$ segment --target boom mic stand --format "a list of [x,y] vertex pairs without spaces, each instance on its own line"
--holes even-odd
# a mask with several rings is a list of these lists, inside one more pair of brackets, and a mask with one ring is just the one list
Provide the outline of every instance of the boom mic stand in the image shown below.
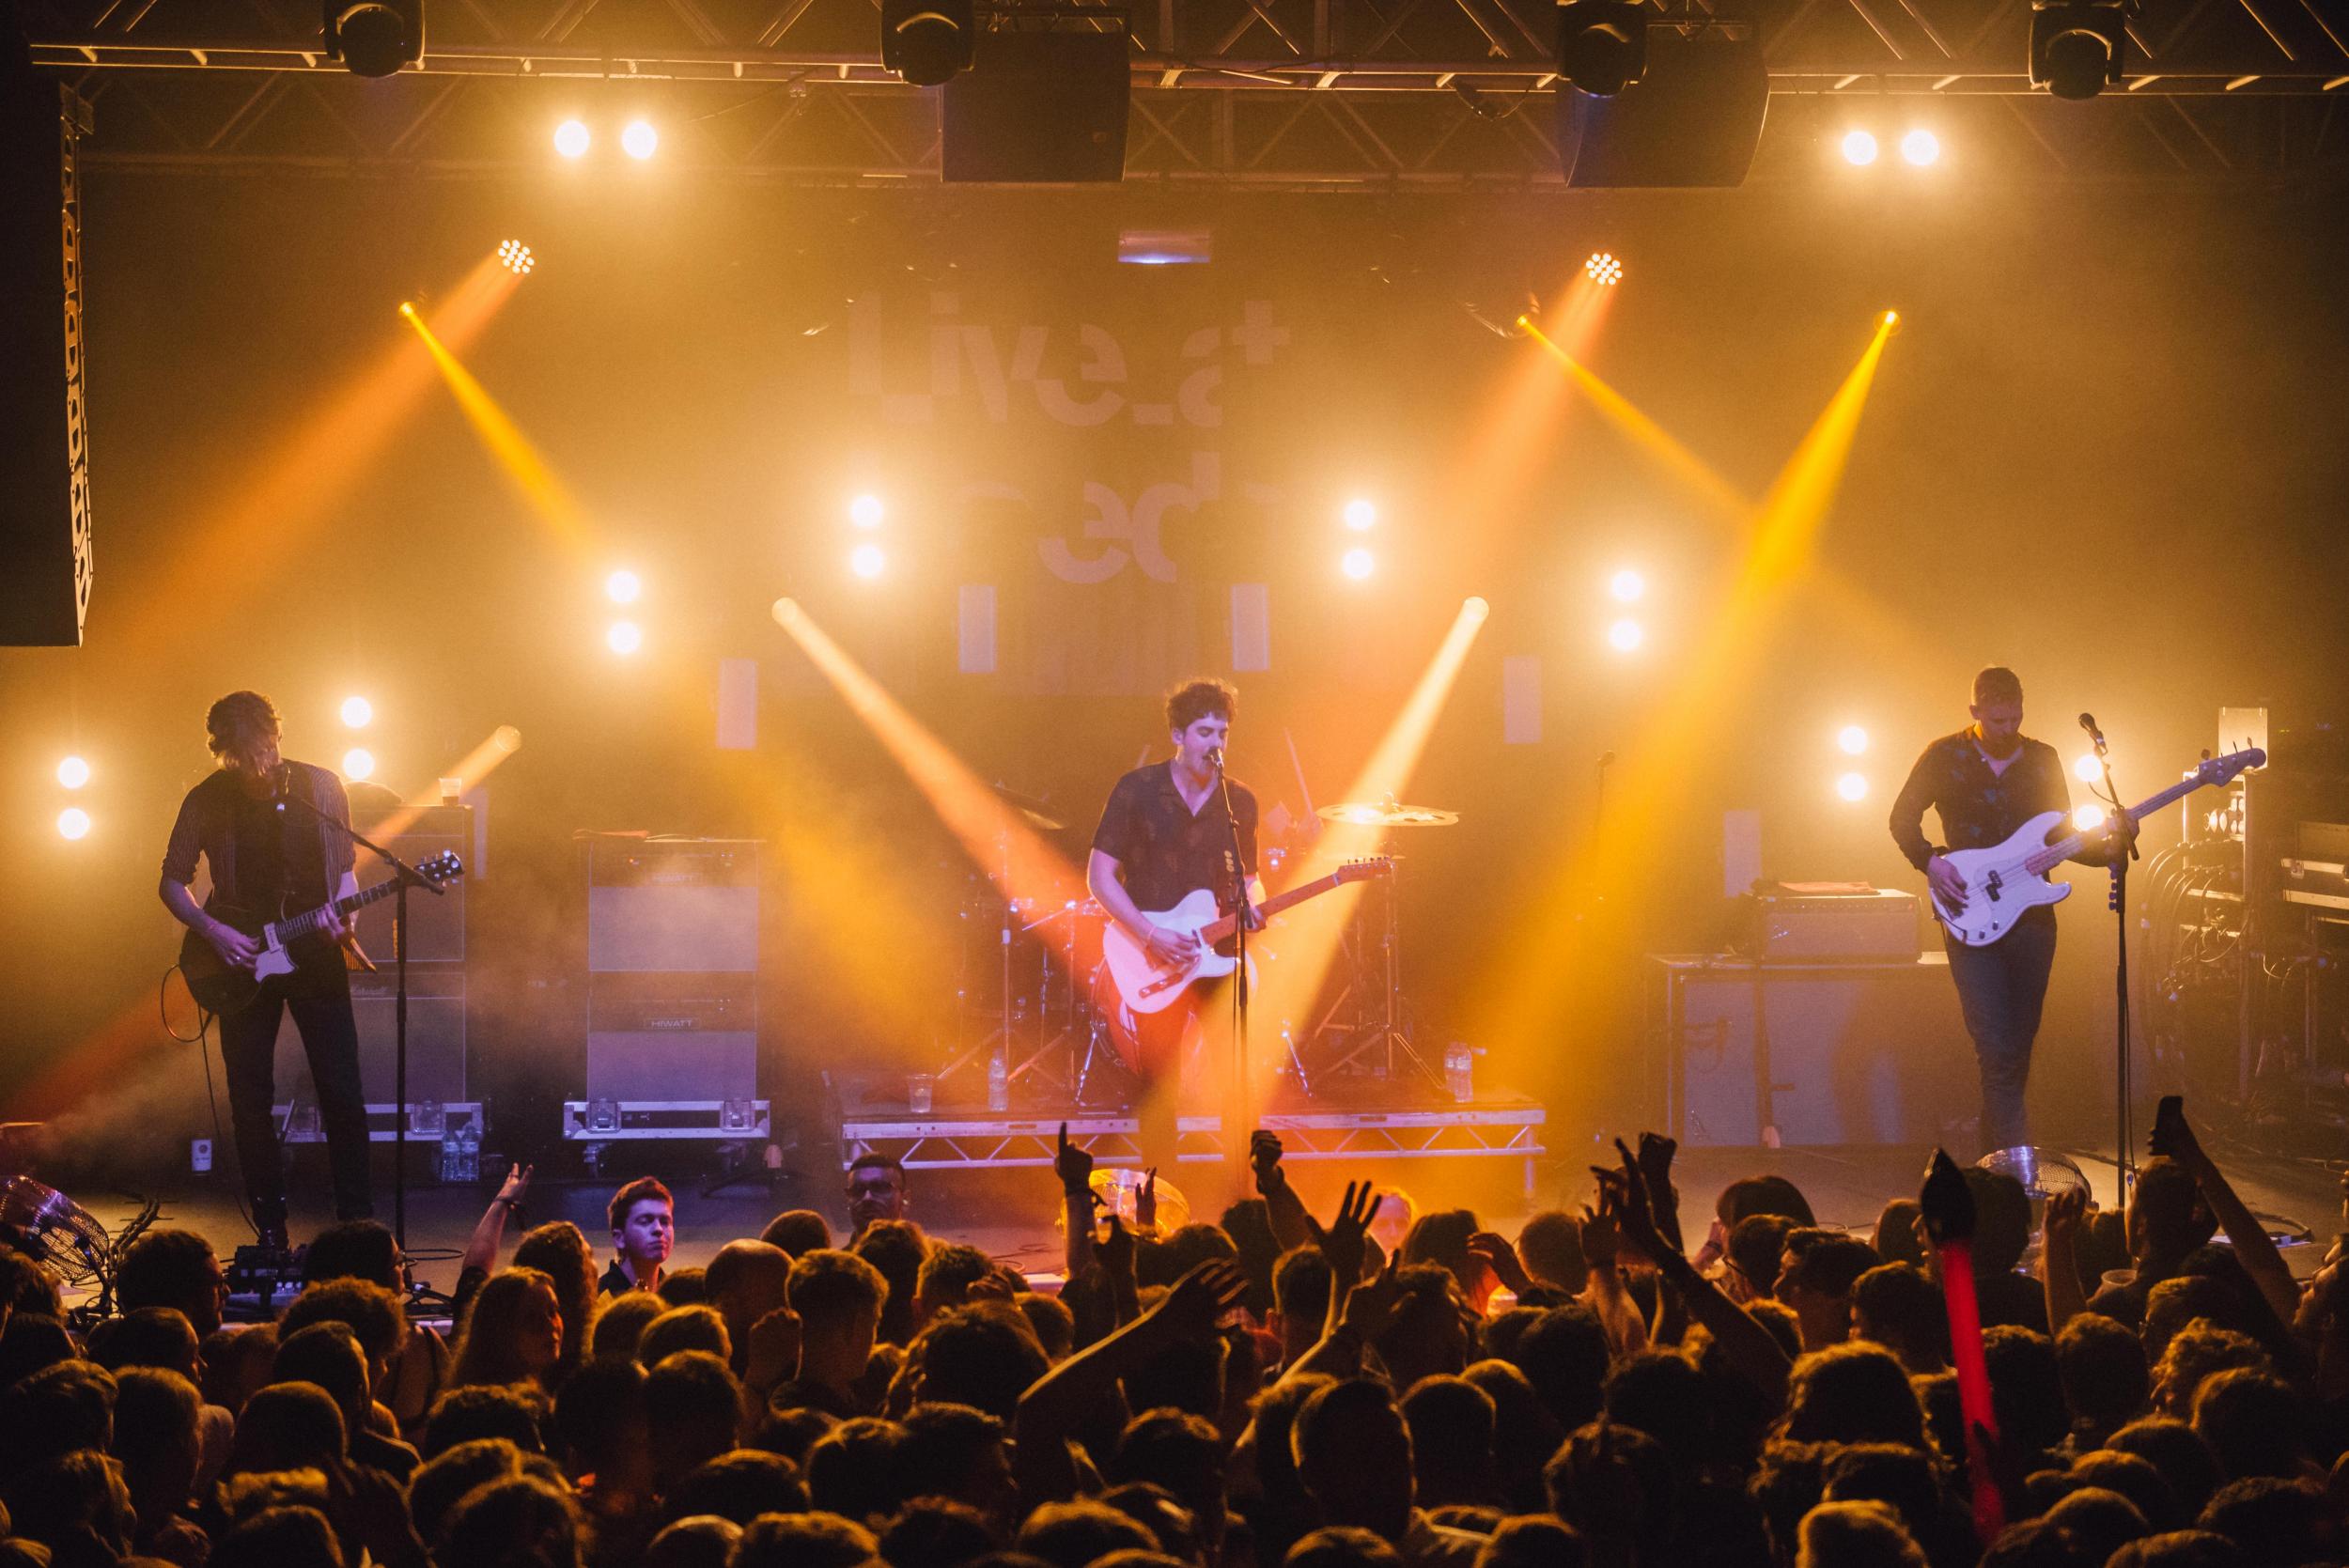
[[407,1098],[408,929],[408,893],[411,887],[421,886],[438,897],[445,894],[443,888],[428,880],[398,857],[306,800],[289,793],[281,793],[274,802],[281,813],[285,804],[293,803],[345,835],[351,843],[373,853],[393,871],[395,878],[395,1095],[397,1102],[394,1134],[394,1235],[400,1246],[405,1249],[405,1151],[409,1120]]
[[2114,854],[2109,864],[2108,908],[2116,914],[2116,1159],[2119,1202],[2126,1205],[2135,1181],[2133,1158],[2131,1032],[2127,939],[2128,926],[2126,895],[2128,862],[2137,858],[2137,826],[2123,805],[2113,779],[2106,738],[2089,713],[2080,714],[2080,723],[2091,737],[2102,776],[2103,802],[2112,809],[2112,831],[2121,837],[2124,851]]
[[1250,998],[1248,935],[1254,913],[1248,895],[1249,872],[1220,747],[1212,753],[1219,791],[1231,838],[1230,853],[1237,964],[1234,989],[1234,1031],[1225,1099],[1231,1124],[1223,1128],[1226,1166],[1235,1172],[1245,1164],[1243,1141],[1253,1128],[1248,1111],[1248,1024]]

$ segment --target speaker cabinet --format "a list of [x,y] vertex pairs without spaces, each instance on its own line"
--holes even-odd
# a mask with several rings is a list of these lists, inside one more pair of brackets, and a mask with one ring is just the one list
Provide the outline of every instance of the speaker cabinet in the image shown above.
[[[445,884],[440,894],[414,888],[408,893],[408,951],[414,994],[412,966],[420,964],[462,964],[467,956],[466,930],[467,889],[475,868],[476,855],[473,807],[458,805],[400,812],[396,816],[369,821],[354,811],[354,825],[361,833],[374,839],[412,866],[444,851],[454,851],[467,868],[467,875]],[[398,900],[386,898],[361,910],[356,926],[363,948],[388,970],[397,952],[394,932]],[[380,879],[383,872],[372,855],[359,850],[357,873],[363,886]],[[375,831],[378,821],[401,820],[404,831],[388,838]]]
[[956,76],[942,87],[941,179],[946,182],[1112,183],[1123,179],[1130,93],[1131,43],[1124,32],[1032,32],[1003,30],[977,34],[972,70]]
[[1768,101],[1768,79],[1760,41],[1748,23],[1707,29],[1689,39],[1660,24],[1649,28],[1647,68],[1644,79],[1610,97],[1594,97],[1562,83],[1557,90],[1557,129],[1562,164],[1569,187],[1736,187],[1745,179],[1758,145]]
[[90,130],[89,106],[75,94],[23,65],[21,38],[13,60],[0,39],[0,645],[79,645],[89,601],[93,565],[84,384],[78,140]]
[[1687,1146],[1926,1145],[1949,1140],[1949,1129],[1974,1114],[1978,1102],[1972,1052],[1944,955],[1932,952],[1908,964],[1760,965],[1720,957],[1664,957],[1651,960],[1650,1032],[1662,1069],[1667,1127]]
[[[411,968],[409,982],[407,1104],[430,1100],[444,1104],[469,1100],[467,1076],[466,980],[462,970]],[[396,1048],[396,977],[388,965],[380,972],[353,974],[350,979],[365,1100],[371,1105],[397,1105]],[[276,1046],[276,1100],[316,1103],[315,1089],[303,1048],[289,1014],[282,1020]]]
[[588,839],[588,995],[584,1098],[630,1101],[694,1101],[754,1097],[757,1075],[758,845],[750,841],[614,838]]

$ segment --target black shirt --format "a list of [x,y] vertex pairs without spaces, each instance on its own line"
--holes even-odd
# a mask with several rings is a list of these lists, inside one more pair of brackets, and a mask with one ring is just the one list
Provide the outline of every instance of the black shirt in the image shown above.
[[[251,798],[237,776],[222,768],[197,784],[183,799],[162,866],[163,876],[183,885],[193,882],[200,856],[210,868],[213,906],[228,905],[267,919],[318,907],[332,897],[355,862],[348,833],[327,826],[299,804],[278,810],[270,800]],[[347,828],[350,815],[345,791],[333,771],[306,764],[288,762],[288,792]]]
[[1242,866],[1253,877],[1258,807],[1253,794],[1238,782],[1227,780],[1232,816],[1226,817],[1223,789],[1214,789],[1194,815],[1175,786],[1171,761],[1140,768],[1123,776],[1111,792],[1091,846],[1119,862],[1126,890],[1138,908],[1155,914],[1171,908],[1191,891],[1208,888],[1224,903],[1232,880],[1229,862],[1236,818]]
[[[1992,772],[1969,728],[1934,741],[1921,753],[1890,811],[1890,831],[1905,857],[1921,873],[1932,857],[1951,849],[1990,848],[2003,842],[2032,816],[2050,811],[2069,815],[2070,801],[2062,763],[2054,748],[2042,741],[2023,737],[2020,751],[2000,774]],[[1921,829],[1922,812],[1929,806],[1937,811],[1945,844],[1930,844]]]

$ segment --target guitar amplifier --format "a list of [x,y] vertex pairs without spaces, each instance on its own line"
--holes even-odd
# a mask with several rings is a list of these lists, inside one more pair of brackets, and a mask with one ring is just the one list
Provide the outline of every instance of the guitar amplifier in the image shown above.
[[1733,946],[1743,956],[1760,962],[1908,962],[1921,953],[1919,900],[1909,893],[1858,884],[1759,883],[1747,899],[1741,931]]

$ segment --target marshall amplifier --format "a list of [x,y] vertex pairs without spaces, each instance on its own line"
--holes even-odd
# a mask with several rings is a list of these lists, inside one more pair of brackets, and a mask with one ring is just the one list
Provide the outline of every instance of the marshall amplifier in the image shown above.
[[1740,955],[1760,962],[1912,962],[1921,953],[1919,900],[1911,893],[1860,884],[1762,882],[1746,898],[1735,948]]

